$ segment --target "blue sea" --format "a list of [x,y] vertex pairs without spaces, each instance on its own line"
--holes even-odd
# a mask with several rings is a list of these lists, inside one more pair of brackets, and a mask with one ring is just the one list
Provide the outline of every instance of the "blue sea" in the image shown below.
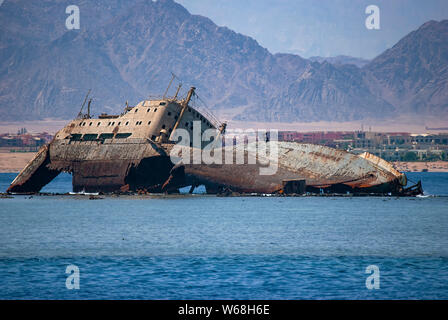
[[[412,181],[422,180],[427,196],[415,198],[377,197],[218,197],[199,193],[164,196],[102,196],[96,200],[89,200],[89,196],[73,195],[14,196],[10,198],[0,198],[0,299],[448,299],[448,173],[408,173]],[[62,193],[71,192],[71,176],[63,173],[45,188],[43,192]],[[79,268],[79,289],[66,289],[66,267],[73,264]],[[373,265],[378,268],[377,279],[378,289],[368,289],[366,268]],[[16,174],[0,174],[0,191],[4,192]]]

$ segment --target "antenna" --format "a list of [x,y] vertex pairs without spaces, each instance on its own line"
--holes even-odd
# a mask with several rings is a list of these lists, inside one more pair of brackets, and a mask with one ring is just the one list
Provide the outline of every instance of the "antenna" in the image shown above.
[[82,112],[85,105],[87,101],[89,95],[91,91],[91,89],[89,89],[87,94],[82,105],[78,115],[78,118],[82,116]]
[[174,73],[170,73],[172,74],[172,77],[166,90],[163,96],[163,99],[165,99],[169,89],[175,77],[176,77]]
[[87,116],[89,120],[91,117],[90,113],[91,109],[91,104],[93,99],[91,98],[90,97],[88,104],[88,111]]
[[178,86],[177,90],[174,97],[172,98],[175,99],[176,99],[180,90],[182,86],[182,84],[181,82]]

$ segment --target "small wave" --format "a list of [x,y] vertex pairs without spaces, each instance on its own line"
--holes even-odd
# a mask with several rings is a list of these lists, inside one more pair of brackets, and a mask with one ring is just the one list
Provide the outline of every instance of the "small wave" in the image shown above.
[[83,191],[81,192],[69,192],[70,195],[82,195],[93,196],[97,196],[99,195],[98,191],[97,193],[88,193]]

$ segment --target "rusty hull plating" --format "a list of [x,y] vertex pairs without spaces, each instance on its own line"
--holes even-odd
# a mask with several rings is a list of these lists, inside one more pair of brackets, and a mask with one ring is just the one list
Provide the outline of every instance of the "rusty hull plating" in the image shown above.
[[[178,127],[187,130],[191,135],[193,131],[193,121],[201,121],[201,134],[207,129],[213,128],[218,130],[219,124],[189,105],[190,99],[195,95],[192,87],[183,101],[176,98],[143,101],[134,107],[127,107],[122,115],[102,115],[96,119],[90,118],[90,112],[86,115],[81,114],[56,134],[52,142],[42,148],[19,174],[7,190],[8,193],[37,193],[61,172],[72,173],[73,192],[146,192],[150,193],[169,192],[177,192],[180,187],[191,186],[191,192],[197,185],[205,185],[207,193],[233,192],[266,194],[275,193],[284,193],[285,181],[305,181],[307,192],[318,193],[324,192],[339,193],[372,193],[379,194],[412,195],[422,193],[421,185],[406,189],[406,176],[393,168],[391,164],[371,154],[354,155],[345,151],[317,145],[286,142],[268,142],[268,148],[273,148],[273,143],[277,143],[278,157],[264,158],[256,155],[256,164],[203,164],[179,164],[174,166],[170,158],[170,152],[174,145],[169,138]],[[259,170],[269,161],[275,161],[278,169],[274,175],[260,175]],[[246,146],[245,156],[257,152],[257,143],[251,143]],[[224,147],[223,155],[230,147],[235,154],[234,146]],[[221,132],[225,131],[225,125],[221,125]]]
[[[229,191],[241,193],[284,193],[284,182],[290,180],[297,181],[306,180],[306,191],[312,193],[364,193],[404,195],[413,195],[404,188],[407,182],[405,175],[394,169],[390,164],[379,158],[369,154],[368,159],[363,155],[359,156],[345,151],[317,145],[288,142],[268,142],[268,151],[275,144],[278,151],[278,157],[262,157],[256,155],[257,143],[248,144],[245,154],[245,164],[216,164],[190,164],[179,164],[174,167],[169,178],[164,186],[165,191],[174,190],[180,187],[205,185],[208,193],[217,193]],[[278,169],[274,175],[260,175],[260,168],[265,166],[270,161],[276,162]],[[257,160],[255,164],[247,164],[248,153],[254,153]],[[236,148],[232,146],[223,149],[222,155],[230,148],[234,158],[236,157]]]

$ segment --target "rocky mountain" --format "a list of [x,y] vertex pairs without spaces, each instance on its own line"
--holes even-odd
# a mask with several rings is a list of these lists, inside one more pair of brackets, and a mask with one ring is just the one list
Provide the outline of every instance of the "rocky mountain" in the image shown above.
[[368,64],[370,61],[366,59],[354,57],[343,55],[337,55],[339,56],[331,57],[326,57],[314,56],[309,58],[310,61],[322,63],[325,61],[329,62],[329,63],[337,65],[352,64],[360,68],[361,68]]
[[281,121],[346,120],[389,117],[399,112],[412,112],[423,109],[427,113],[447,111],[446,74],[446,21],[428,23],[406,37],[395,46],[360,69],[346,57],[328,62],[327,58],[320,62],[309,60],[290,54],[272,54],[253,39],[217,25],[207,18],[191,14],[182,6],[171,0],[148,0],[126,1],[117,0],[79,1],[81,29],[68,31],[65,27],[65,8],[72,2],[64,0],[42,0],[38,2],[23,0],[6,0],[0,8],[0,118],[9,121],[23,119],[59,118],[68,119],[76,115],[88,89],[93,89],[94,111],[120,112],[126,100],[133,104],[152,94],[163,94],[173,72],[181,78],[186,92],[191,84],[198,88],[198,93],[214,112],[242,120],[269,121]]
[[376,58],[363,68],[366,73],[373,92],[397,107],[402,113],[431,114],[435,115],[448,111],[448,19],[440,22],[430,21],[421,26],[418,30],[411,32],[394,46]]
[[374,118],[381,119],[392,115],[395,110],[393,106],[379,97],[372,94],[361,70],[353,65],[335,66],[325,61],[321,64],[317,63],[308,65],[306,69],[299,77],[286,87],[281,94],[270,99],[263,110],[258,109],[249,109],[247,113],[236,117],[242,120],[250,120],[254,118],[259,121],[273,121],[288,122],[292,119],[299,121],[320,120],[343,121],[359,120],[366,118]]

